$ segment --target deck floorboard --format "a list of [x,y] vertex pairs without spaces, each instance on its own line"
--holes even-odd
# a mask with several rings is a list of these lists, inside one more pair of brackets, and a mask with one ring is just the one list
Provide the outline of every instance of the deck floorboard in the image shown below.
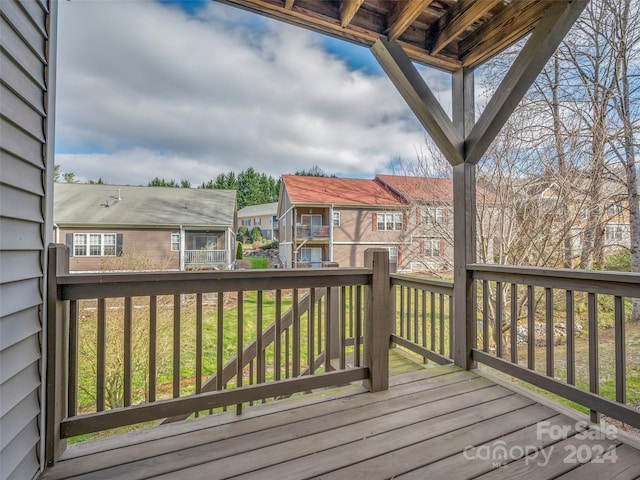
[[[47,480],[67,478],[84,479],[122,478],[206,479],[236,478],[241,479],[289,478],[355,479],[494,478],[562,479],[637,478],[640,474],[640,451],[615,439],[586,439],[575,430],[576,420],[478,374],[461,370],[454,366],[425,367],[392,353],[390,390],[371,394],[356,386],[324,391],[245,409],[240,417],[229,413],[165,425],[152,429],[70,446],[60,462],[42,477]],[[551,429],[538,430],[540,423],[569,429],[561,438],[550,434]],[[601,449],[611,449],[618,458],[597,456]]]

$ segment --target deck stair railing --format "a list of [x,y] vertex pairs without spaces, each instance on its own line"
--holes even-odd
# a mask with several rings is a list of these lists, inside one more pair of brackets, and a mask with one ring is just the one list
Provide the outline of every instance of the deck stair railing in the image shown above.
[[233,406],[240,412],[245,405],[329,386],[337,386],[360,380],[372,391],[388,388],[389,315],[390,296],[388,252],[384,250],[367,250],[365,257],[366,268],[132,273],[73,275],[68,274],[68,252],[63,245],[52,245],[49,251],[48,300],[48,365],[47,460],[52,464],[64,448],[66,438],[128,425],[213,412]]

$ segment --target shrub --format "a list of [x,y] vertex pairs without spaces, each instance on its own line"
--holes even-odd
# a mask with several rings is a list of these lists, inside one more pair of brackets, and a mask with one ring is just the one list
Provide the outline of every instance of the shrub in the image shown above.
[[630,272],[631,270],[631,255],[629,250],[625,249],[620,249],[611,255],[605,258],[604,263],[604,268],[609,271]]
[[237,242],[236,257],[237,260],[242,260],[243,258],[243,249],[242,244],[241,242]]
[[264,243],[264,244],[260,246],[260,249],[266,250],[269,249],[277,249],[278,247],[278,242],[277,240],[273,240],[270,242]]
[[252,242],[256,242],[261,241],[263,237],[261,229],[259,226],[254,226],[252,230],[250,235]]
[[245,243],[249,236],[249,234],[248,227],[243,225],[238,228],[237,237],[240,242]]

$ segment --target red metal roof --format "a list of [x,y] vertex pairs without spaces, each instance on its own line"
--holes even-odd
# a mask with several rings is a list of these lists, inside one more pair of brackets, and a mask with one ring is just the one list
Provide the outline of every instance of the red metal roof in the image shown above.
[[400,196],[396,194],[379,182],[374,180],[326,177],[283,175],[282,179],[292,203],[354,205],[374,205],[397,206],[407,204]]

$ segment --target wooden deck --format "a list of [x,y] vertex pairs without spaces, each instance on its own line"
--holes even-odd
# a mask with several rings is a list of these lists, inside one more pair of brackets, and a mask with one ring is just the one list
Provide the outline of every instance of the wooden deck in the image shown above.
[[[392,350],[390,390],[372,394],[355,385],[246,409],[240,416],[230,413],[157,427],[153,429],[69,446],[59,463],[44,474],[44,479],[80,478],[93,479],[220,479],[224,478],[261,479],[290,478],[356,479],[400,478],[405,479],[519,478],[536,479],[634,479],[640,477],[640,451],[622,442],[620,437],[609,439],[594,431],[589,435],[576,431],[576,420],[478,374],[450,366],[424,368]],[[558,427],[567,428],[563,434]]]

